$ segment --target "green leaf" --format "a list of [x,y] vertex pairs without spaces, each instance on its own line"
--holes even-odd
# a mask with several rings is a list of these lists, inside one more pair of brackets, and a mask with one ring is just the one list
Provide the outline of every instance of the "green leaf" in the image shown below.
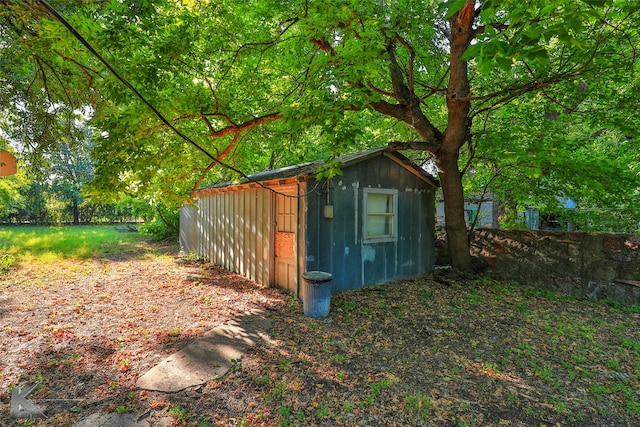
[[595,7],[599,7],[602,8],[611,2],[608,0],[580,0],[585,3],[586,3],[591,6]]
[[483,43],[477,43],[470,45],[465,51],[461,58],[461,60],[465,61],[469,61],[471,59],[475,58],[477,59],[479,55],[481,55],[483,47]]

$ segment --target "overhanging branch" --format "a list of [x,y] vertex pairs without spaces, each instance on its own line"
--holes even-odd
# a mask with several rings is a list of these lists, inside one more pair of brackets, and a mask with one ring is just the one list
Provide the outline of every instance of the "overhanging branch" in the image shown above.
[[[284,118],[284,114],[276,112],[255,118],[251,120],[238,124],[234,123],[229,117],[221,113],[209,114],[202,114],[201,117],[206,123],[209,130],[209,135],[214,138],[219,138],[232,133],[239,133],[253,128],[259,125]],[[222,117],[231,124],[219,130],[216,130],[207,118],[207,116],[213,116]]]
[[422,151],[435,152],[440,148],[440,144],[436,142],[412,141],[393,141],[388,143],[388,148],[393,151],[406,150]]

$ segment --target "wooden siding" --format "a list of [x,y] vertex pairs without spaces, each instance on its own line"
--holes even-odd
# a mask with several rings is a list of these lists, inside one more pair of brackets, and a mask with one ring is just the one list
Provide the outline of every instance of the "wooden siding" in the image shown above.
[[[331,182],[320,183],[316,192],[308,196],[308,210],[306,232],[306,269],[326,271],[333,274],[332,293],[419,275],[434,270],[434,247],[435,187],[420,177],[407,172],[406,168],[386,156],[379,156],[343,169],[343,175],[334,177]],[[364,200],[366,188],[377,189],[397,190],[397,235],[394,241],[369,242],[363,239],[365,223]],[[333,205],[333,219],[324,218],[323,213],[327,200]],[[307,185],[312,188],[316,185],[310,181]]]
[[[310,167],[305,166],[262,174],[266,181],[208,188],[196,191],[196,215],[184,213],[185,224],[181,224],[181,234],[187,241],[183,247],[196,247],[197,256],[263,284],[277,285],[304,297],[307,288],[301,280],[302,272],[313,270],[327,271],[333,275],[332,293],[419,275],[434,270],[434,228],[435,210],[434,195],[437,184],[407,160],[392,153],[380,151],[370,153],[359,159],[355,156],[342,169],[344,175],[317,182]],[[380,189],[371,192],[393,194],[397,205],[394,221],[397,227],[393,234],[363,239],[367,217],[364,207],[365,189]],[[325,205],[332,205],[332,215],[324,215]],[[298,175],[281,176],[291,171],[305,171]],[[191,238],[197,241],[195,245],[190,244]],[[287,193],[288,197],[277,194]]]
[[[193,248],[197,256],[231,271],[236,272],[254,281],[265,284],[271,284],[271,268],[270,255],[272,244],[272,234],[270,217],[272,209],[272,192],[264,188],[246,186],[237,191],[225,191],[211,192],[200,195],[196,201],[195,227],[197,231],[197,241],[195,245],[188,243],[183,246]],[[187,227],[193,227],[194,218],[184,213],[185,221],[189,221],[189,226],[181,224],[181,229],[185,228],[185,235],[193,239],[193,233],[186,231]]]
[[198,249],[197,245],[198,241],[198,211],[191,206],[183,206],[180,210],[180,227],[179,242],[181,250],[186,253],[196,253]]
[[300,230],[305,221],[301,214],[306,208],[306,201],[298,194],[304,194],[305,183],[290,179],[273,181],[264,186],[252,184],[198,191],[194,207],[183,207],[181,211],[180,240],[183,250],[193,252],[199,257],[262,284],[275,285],[299,294],[304,254],[304,237]]

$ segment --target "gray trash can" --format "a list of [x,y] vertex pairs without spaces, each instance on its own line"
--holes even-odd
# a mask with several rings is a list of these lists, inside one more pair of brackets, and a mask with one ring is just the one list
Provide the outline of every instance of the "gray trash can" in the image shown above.
[[303,306],[304,314],[310,317],[324,317],[328,316],[330,308],[331,287],[329,282],[333,279],[330,273],[318,271],[309,271],[302,274],[305,284],[305,291],[303,295]]

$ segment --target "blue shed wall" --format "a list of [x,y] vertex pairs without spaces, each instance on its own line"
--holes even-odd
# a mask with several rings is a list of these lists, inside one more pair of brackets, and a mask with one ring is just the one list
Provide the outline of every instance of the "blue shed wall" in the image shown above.
[[[434,267],[434,254],[435,188],[402,166],[385,156],[378,156],[342,169],[344,175],[335,177],[330,181],[321,181],[316,187],[316,182],[311,179],[307,188],[316,188],[307,197],[307,218],[305,235],[306,261],[305,269],[327,271],[333,274],[332,289],[333,293],[420,275],[432,271]],[[397,189],[397,237],[396,241],[368,244],[363,240],[364,210],[364,188]],[[333,205],[334,215],[332,219],[325,218],[323,212],[326,204]]]

